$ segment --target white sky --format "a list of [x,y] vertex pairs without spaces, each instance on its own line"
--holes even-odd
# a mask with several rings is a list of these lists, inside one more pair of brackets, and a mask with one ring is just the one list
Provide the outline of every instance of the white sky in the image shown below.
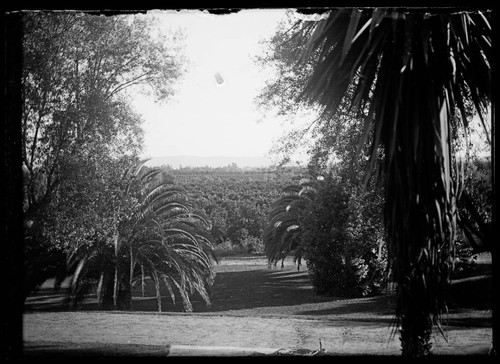
[[[178,92],[164,105],[155,104],[153,100],[138,95],[134,103],[137,110],[144,117],[145,141],[145,157],[165,156],[169,155],[228,156],[264,156],[270,150],[273,140],[282,134],[282,127],[279,121],[270,120],[258,123],[261,113],[257,111],[254,99],[264,85],[266,75],[250,58],[259,51],[258,40],[272,36],[276,27],[285,14],[285,9],[253,9],[225,15],[214,15],[195,10],[178,12],[172,11],[161,12],[161,16],[172,30],[182,28],[186,36],[185,54],[189,61],[187,73],[178,88]],[[225,80],[223,86],[216,85],[214,74],[219,72]]]
[[[155,12],[155,16],[162,18],[164,26],[174,31],[181,28],[186,36],[184,53],[188,60],[187,73],[179,85],[177,93],[165,104],[160,105],[144,96],[136,95],[134,105],[145,121],[143,125],[145,132],[145,144],[144,157],[176,156],[183,155],[208,156],[266,156],[272,147],[273,141],[279,138],[289,128],[287,124],[273,116],[269,116],[261,123],[256,122],[263,116],[257,109],[254,100],[270,75],[265,73],[252,61],[252,57],[262,50],[258,43],[261,39],[271,37],[280,21],[285,18],[285,9],[253,9],[225,15],[214,15],[195,10]],[[309,124],[312,119],[304,114],[296,117],[295,123]],[[225,81],[222,87],[216,84],[215,75],[218,71]],[[305,156],[299,152],[294,159],[305,160]]]

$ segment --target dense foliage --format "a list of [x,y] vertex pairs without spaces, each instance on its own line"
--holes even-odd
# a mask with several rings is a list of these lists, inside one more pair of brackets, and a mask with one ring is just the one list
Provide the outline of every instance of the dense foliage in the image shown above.
[[387,263],[385,234],[382,221],[382,202],[381,193],[375,189],[366,190],[358,184],[354,184],[347,178],[338,173],[329,172],[319,189],[310,214],[308,214],[304,222],[303,245],[310,276],[315,289],[318,293],[341,297],[359,297],[380,294],[387,280]]
[[382,215],[383,200],[380,189],[376,188],[374,181],[365,189],[360,182],[360,178],[342,164],[338,163],[330,168],[325,177],[321,176],[304,178],[297,184],[287,186],[283,191],[281,197],[274,202],[263,237],[269,264],[274,265],[293,251],[299,269],[302,257],[306,260],[311,280],[317,293],[342,297],[360,297],[380,293],[388,278],[385,234],[383,226]]
[[236,168],[229,170],[225,168],[194,168],[172,169],[164,165],[163,169],[173,176],[176,183],[181,184],[192,197],[196,199],[199,206],[212,222],[212,228],[211,233],[214,239],[216,251],[221,254],[234,253],[263,253],[262,235],[272,203],[279,195],[282,189],[304,170],[299,168],[291,167],[277,169],[253,169],[247,170]]
[[467,164],[466,168],[468,172],[464,185],[464,190],[461,195],[459,201],[459,214],[460,218],[459,223],[462,233],[461,242],[475,253],[492,250],[493,238],[492,217],[493,195],[492,191],[491,162],[489,158],[475,158]]

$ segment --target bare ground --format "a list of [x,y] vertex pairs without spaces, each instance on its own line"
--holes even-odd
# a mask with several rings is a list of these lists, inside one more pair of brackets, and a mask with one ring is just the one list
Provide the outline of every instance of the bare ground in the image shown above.
[[[309,353],[320,349],[331,355],[400,355],[398,334],[391,338],[395,297],[389,293],[377,297],[354,299],[340,299],[315,295],[305,268],[300,271],[289,261],[284,268],[268,269],[265,258],[234,257],[221,260],[213,289],[212,304],[209,308],[200,298],[193,298],[194,313],[183,313],[180,302],[174,305],[166,291],[162,301],[162,313],[157,313],[157,303],[151,286],[147,286],[144,298],[139,285],[135,287],[132,311],[98,311],[95,296],[88,296],[78,312],[72,312],[63,304],[64,288],[57,293],[47,284],[39,293],[27,299],[23,328],[25,356],[69,355],[120,356],[124,355],[155,356],[214,355],[212,356],[270,354],[308,349]],[[491,265],[486,261],[478,264],[474,272],[454,281],[450,298],[450,312],[443,328],[445,336],[437,332],[433,335],[433,353],[439,355],[486,355],[491,345],[492,334],[491,313]]]

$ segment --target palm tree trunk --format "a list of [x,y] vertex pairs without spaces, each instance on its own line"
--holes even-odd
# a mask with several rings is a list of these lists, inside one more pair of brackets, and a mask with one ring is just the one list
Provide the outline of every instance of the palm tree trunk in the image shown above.
[[115,309],[118,309],[118,302],[119,284],[119,278],[118,265],[116,265],[115,270],[114,280],[113,299],[113,304]]
[[398,285],[398,289],[404,290],[406,292],[400,292],[398,295],[407,301],[401,316],[401,326],[400,335],[402,355],[408,357],[420,357],[429,355],[432,346],[431,341],[432,326],[431,316],[422,301],[422,297],[414,297],[421,295],[426,296],[425,287],[420,287],[419,279],[414,279],[410,278],[413,282],[404,287]]
[[98,304],[98,308],[101,309],[103,304],[103,293],[104,287],[103,289],[104,279],[104,272],[102,272],[100,276],[100,277],[96,293],[97,297]]
[[397,308],[401,326],[402,355],[416,357],[429,354],[431,347],[431,333],[434,322],[439,320],[445,307],[445,292],[448,285],[451,266],[453,260],[457,213],[456,204],[456,187],[453,182],[451,170],[451,140],[446,103],[429,105],[426,99],[417,96],[429,92],[432,100],[432,84],[417,81],[425,78],[427,73],[423,62],[414,62],[412,73],[402,81],[399,96],[399,114],[392,124],[386,122],[385,137],[385,176],[386,180],[385,197],[385,214],[389,235],[389,247],[397,285]]
[[130,262],[130,272],[129,283],[130,297],[130,301],[129,305],[131,309],[132,307],[133,302],[132,299],[132,291],[133,275],[135,263],[134,260],[132,244],[131,243],[129,248]]
[[[495,174],[495,121],[492,117],[491,128],[492,141],[491,143],[492,189],[492,224],[493,230],[497,222],[497,201],[496,197]],[[498,342],[500,334],[498,330],[500,325],[499,316],[499,301],[498,295],[492,294],[493,301],[492,304],[492,316],[493,322],[491,355],[497,355],[500,351]],[[492,274],[493,288],[498,280],[499,273],[497,264],[498,250],[498,244],[494,243],[491,238]],[[491,106],[492,110],[491,115],[494,115],[495,106],[493,102]]]
[[117,227],[114,233],[115,256],[115,274],[114,279],[113,300],[113,304],[116,310],[118,308],[118,304],[119,282],[119,258],[118,254],[119,248],[119,235]]
[[145,297],[145,280],[144,267],[141,263],[141,289],[142,297]]
[[155,285],[156,295],[158,307],[158,312],[162,312],[161,294],[160,289],[160,281],[158,275],[155,273],[153,273],[153,277]]

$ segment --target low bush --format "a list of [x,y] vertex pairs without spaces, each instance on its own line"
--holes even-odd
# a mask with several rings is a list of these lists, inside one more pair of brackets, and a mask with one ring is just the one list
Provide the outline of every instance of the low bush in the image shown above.
[[251,236],[246,236],[242,237],[238,243],[234,243],[229,239],[227,239],[221,243],[215,246],[214,250],[217,256],[223,256],[243,254],[264,254],[264,245],[261,239]]
[[247,236],[240,241],[240,246],[245,253],[259,254],[263,254],[265,249],[264,246],[262,239],[257,238],[253,236]]

